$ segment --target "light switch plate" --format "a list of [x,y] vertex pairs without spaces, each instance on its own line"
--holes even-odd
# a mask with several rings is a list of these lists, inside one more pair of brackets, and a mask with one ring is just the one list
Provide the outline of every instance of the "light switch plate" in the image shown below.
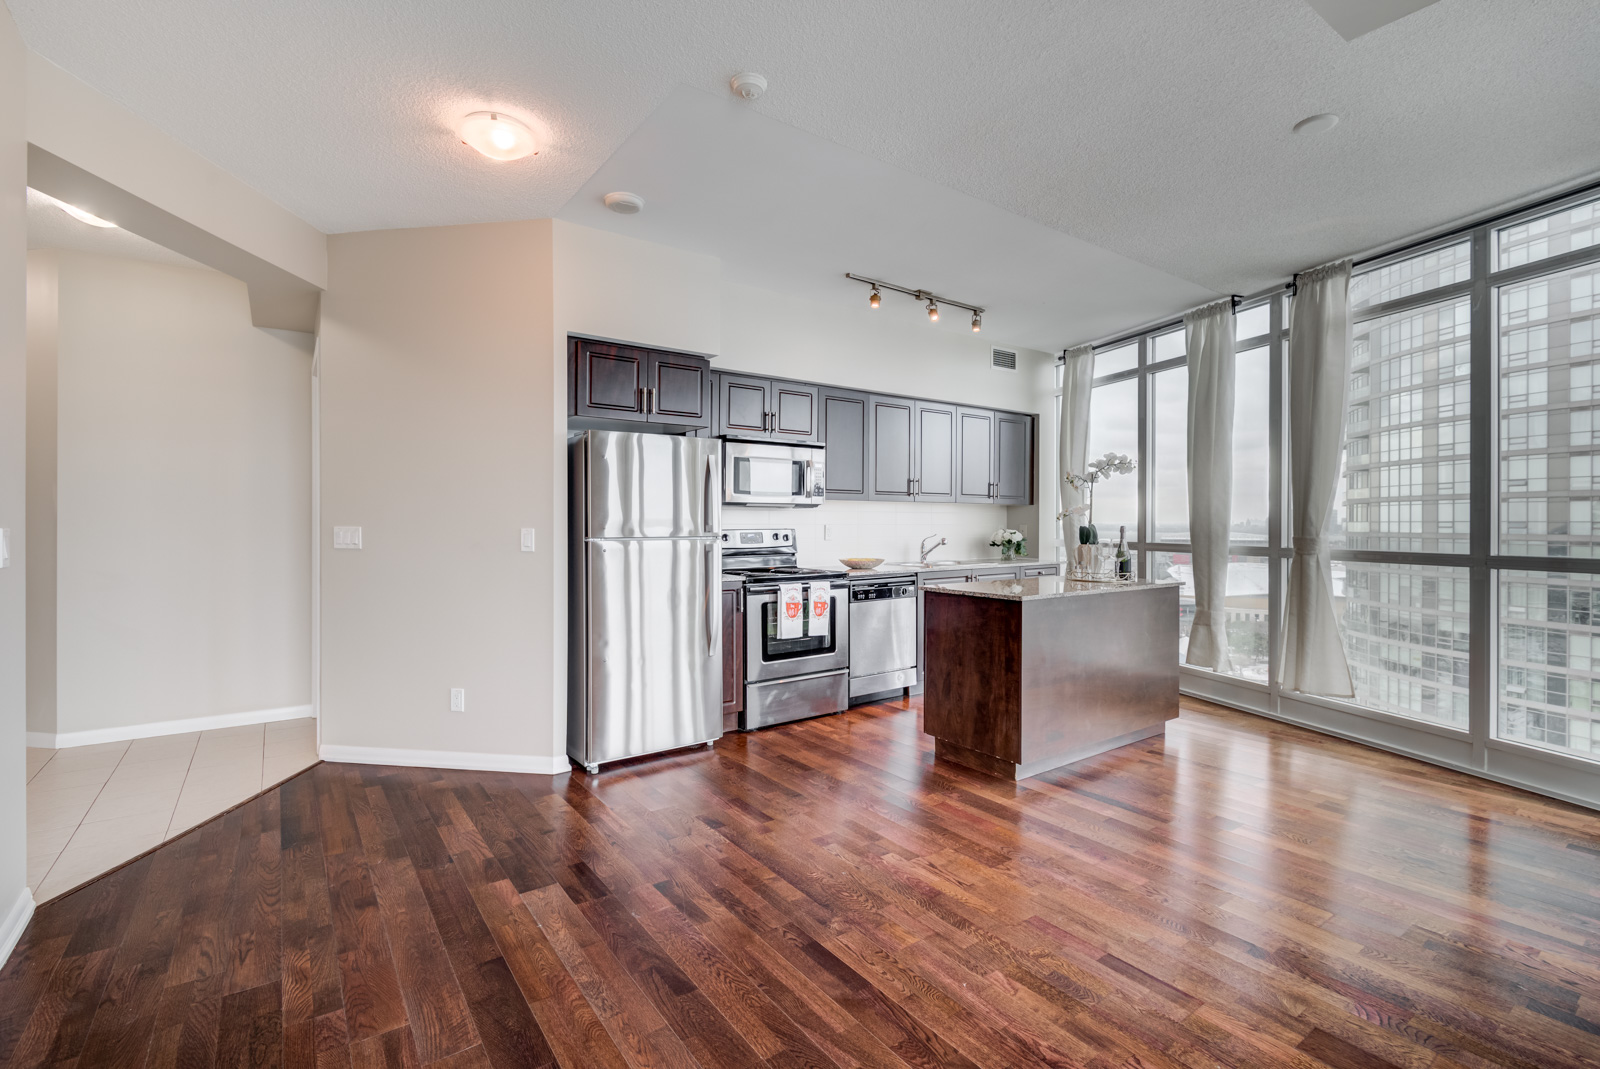
[[360,550],[362,546],[362,528],[358,526],[335,526],[334,531],[334,549],[349,549]]
[[452,712],[465,712],[464,688],[452,688],[450,692],[450,708]]
[[536,547],[536,530],[533,528],[522,528],[520,546],[522,552],[534,552]]
[[4,528],[0,528],[0,568],[9,567],[10,547],[9,529]]

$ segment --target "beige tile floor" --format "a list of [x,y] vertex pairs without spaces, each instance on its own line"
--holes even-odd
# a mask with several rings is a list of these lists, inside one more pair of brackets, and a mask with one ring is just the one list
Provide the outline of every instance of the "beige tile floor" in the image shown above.
[[45,901],[177,835],[316,762],[315,721],[309,718],[57,750],[27,749],[28,882],[38,903]]

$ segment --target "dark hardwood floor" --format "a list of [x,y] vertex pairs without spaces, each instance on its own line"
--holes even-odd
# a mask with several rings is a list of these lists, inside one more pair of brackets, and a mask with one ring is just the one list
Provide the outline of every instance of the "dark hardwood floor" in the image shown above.
[[882,706],[721,741],[714,747],[589,776],[543,777],[325,764],[75,893],[41,907],[0,980],[0,1062],[10,1066],[487,1066],[704,1067],[1331,1066],[1337,1069],[1600,1066],[1600,819],[1593,813],[1241,714],[1189,702],[1165,735],[1016,785],[934,763],[915,708]]

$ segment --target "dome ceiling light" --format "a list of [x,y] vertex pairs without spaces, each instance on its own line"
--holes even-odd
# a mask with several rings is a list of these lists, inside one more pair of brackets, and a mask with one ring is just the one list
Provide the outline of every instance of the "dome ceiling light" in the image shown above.
[[624,215],[632,215],[637,214],[645,207],[643,198],[631,192],[618,191],[606,194],[603,199],[605,206],[614,212]]
[[987,310],[983,307],[936,295],[926,290],[903,287],[886,281],[860,276],[847,272],[845,278],[868,285],[871,289],[868,305],[874,309],[879,308],[881,300],[880,288],[904,294],[925,305],[929,321],[937,323],[939,319],[939,304],[948,305],[964,309],[972,313],[971,328],[973,332],[981,331],[981,316]]
[[462,142],[489,158],[499,161],[510,161],[537,154],[541,146],[534,132],[527,124],[502,112],[492,111],[480,111],[468,114],[462,121],[459,131]]

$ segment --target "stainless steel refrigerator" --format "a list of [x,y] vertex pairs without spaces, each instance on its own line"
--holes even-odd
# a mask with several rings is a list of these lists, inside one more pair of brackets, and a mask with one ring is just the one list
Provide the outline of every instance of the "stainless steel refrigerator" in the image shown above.
[[591,430],[570,442],[570,629],[568,755],[592,773],[606,762],[709,742],[722,735],[721,564],[720,540],[721,442],[709,439]]

